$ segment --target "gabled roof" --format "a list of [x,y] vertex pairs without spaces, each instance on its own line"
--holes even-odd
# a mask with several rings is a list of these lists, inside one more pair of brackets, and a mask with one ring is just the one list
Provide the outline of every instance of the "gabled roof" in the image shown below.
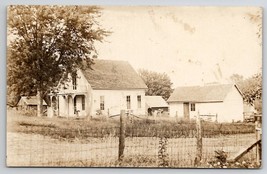
[[[38,101],[37,103],[37,96],[32,96],[28,97],[26,96],[22,96],[18,104],[18,105],[22,105],[21,101],[25,102],[26,105],[37,105]],[[45,101],[43,99],[43,105],[47,106],[45,105],[47,105]]]
[[221,85],[199,86],[179,87],[176,88],[168,100],[168,102],[222,102],[233,87],[233,86],[237,89],[241,96],[242,94],[239,90],[236,85],[230,84],[223,84]]
[[145,96],[145,101],[149,108],[150,107],[168,107],[168,105],[166,101],[160,96]]
[[92,69],[88,68],[88,69],[82,71],[85,77],[93,89],[146,89],[147,87],[145,83],[128,62],[124,61],[110,60],[103,60],[97,59],[99,60],[94,60],[95,64],[92,65]]

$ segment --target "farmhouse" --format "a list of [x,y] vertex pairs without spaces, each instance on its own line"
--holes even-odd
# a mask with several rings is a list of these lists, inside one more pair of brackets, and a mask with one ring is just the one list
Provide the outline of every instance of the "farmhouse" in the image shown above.
[[129,63],[125,61],[103,60],[95,60],[91,68],[84,70],[78,70],[76,78],[74,78],[63,85],[59,83],[59,90],[56,94],[51,96],[52,106],[53,111],[50,112],[50,116],[56,115],[57,116],[71,117],[80,116],[82,117],[87,116],[95,116],[99,115],[110,116],[119,114],[121,109],[127,110],[137,115],[141,115],[145,114],[145,102],[144,98],[147,87],[139,75],[135,71]]
[[209,116],[214,120],[221,122],[243,121],[243,99],[242,94],[236,85],[228,84],[224,84],[220,85],[200,86],[179,87],[175,89],[173,93],[168,100],[169,105],[170,109],[170,116],[175,116],[187,119],[195,118],[198,112],[203,116]]
[[152,114],[161,115],[164,113],[168,112],[168,109],[169,107],[166,101],[160,96],[145,96],[146,110],[148,114],[149,115],[154,115]]
[[[17,105],[19,109],[28,110],[32,109],[33,110],[37,110],[37,97],[35,96],[22,96]],[[43,108],[46,109],[47,107],[47,105],[45,101],[43,99]]]

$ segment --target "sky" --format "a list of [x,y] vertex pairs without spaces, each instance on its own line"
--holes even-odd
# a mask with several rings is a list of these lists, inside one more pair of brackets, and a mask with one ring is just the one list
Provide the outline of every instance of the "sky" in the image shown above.
[[144,69],[168,74],[173,83],[173,87],[182,86],[201,85],[213,82],[227,83],[230,76],[236,73],[242,75],[247,78],[261,71],[262,63],[262,55],[261,36],[258,37],[259,28],[262,22],[262,12],[260,8],[256,7],[179,7],[139,6],[126,7],[110,6],[102,8],[102,15],[99,21],[103,28],[112,31],[112,34],[105,39],[105,41],[96,45],[99,54],[98,59],[120,60],[124,60],[129,62],[133,66],[135,70]]

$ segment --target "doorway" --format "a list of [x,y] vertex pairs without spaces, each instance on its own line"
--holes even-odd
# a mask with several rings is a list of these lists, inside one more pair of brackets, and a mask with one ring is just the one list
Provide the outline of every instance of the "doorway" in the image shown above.
[[183,103],[184,113],[184,118],[187,120],[189,120],[190,117],[189,112],[189,103]]

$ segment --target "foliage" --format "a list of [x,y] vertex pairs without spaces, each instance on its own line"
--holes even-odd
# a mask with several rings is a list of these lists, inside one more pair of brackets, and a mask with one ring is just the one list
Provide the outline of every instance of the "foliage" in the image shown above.
[[251,162],[251,160],[250,159],[242,160],[241,162],[239,161],[234,162],[232,161],[227,161],[227,157],[228,157],[226,152],[222,150],[217,150],[219,151],[215,151],[215,160],[208,162],[209,168],[258,168],[261,166],[255,163],[256,162]]
[[262,75],[263,74],[260,73],[256,74],[252,77],[247,79],[242,83],[241,87],[241,91],[242,91],[244,96],[244,100],[249,103],[255,103],[253,102],[257,99],[261,99],[262,97]]
[[237,74],[233,74],[230,78],[230,81],[238,85],[239,85],[244,81],[244,77],[241,75]]
[[[79,68],[84,68],[90,66],[93,62],[93,58],[97,58],[97,52],[94,46],[96,41],[102,41],[109,33],[100,27],[96,19],[101,16],[100,8],[93,6],[29,6],[18,5],[8,7],[8,32],[9,36],[8,41],[8,69],[7,82],[9,95],[35,95],[39,91],[40,97],[38,98],[43,98],[47,93],[49,89],[55,87],[62,77],[62,83],[67,78],[66,74],[75,72]],[[39,99],[41,104],[41,99]]]
[[55,167],[62,166],[81,167],[155,167],[155,164],[157,164],[157,158],[152,158],[148,156],[143,155],[140,155],[136,156],[130,156],[124,157],[122,161],[114,160],[114,159],[111,161],[100,161],[99,159],[93,160],[89,160],[71,161],[64,162],[58,161],[59,162],[54,162],[50,165],[49,163],[49,166],[57,166]]
[[165,73],[159,73],[142,69],[138,71],[139,75],[141,76],[148,88],[147,92],[146,90],[146,95],[153,96],[162,96],[166,101],[170,96],[170,95],[173,91],[172,87],[171,89],[172,83],[169,76]]
[[231,81],[237,84],[243,94],[244,100],[246,102],[252,104],[254,104],[255,100],[261,100],[262,98],[262,73],[258,73],[247,79],[243,79],[243,76],[236,74],[235,74],[230,77]]
[[158,155],[159,163],[159,167],[168,167],[169,165],[168,155],[167,151],[168,139],[165,137],[161,137],[159,141],[159,148]]
[[[119,128],[120,124],[118,119],[106,118],[105,120],[101,119],[97,119],[93,118],[89,120],[85,119],[63,118],[31,117],[23,115],[17,113],[13,113],[8,115],[8,127],[9,131],[16,132],[30,133],[37,134],[46,135],[55,138],[66,138],[73,139],[77,137],[85,140],[89,137],[101,137],[112,136],[119,137]],[[154,122],[150,122],[148,123],[146,119],[136,119],[134,120],[128,120],[126,124],[126,137],[155,137],[178,138],[192,138],[196,136],[196,126],[194,122],[186,122],[182,121],[176,122],[172,120],[165,120]],[[203,137],[215,137],[219,135],[243,134],[250,133],[254,133],[255,129],[255,125],[246,123],[221,123],[223,124],[205,122],[202,124],[203,128]]]
[[[176,122],[172,120],[165,120],[147,123],[145,118],[136,120],[128,120],[126,126],[126,151],[123,161],[117,161],[117,153],[113,153],[111,162],[103,164],[101,158],[93,160],[79,160],[83,162],[78,162],[76,158],[77,165],[88,166],[103,166],[140,167],[154,167],[159,166],[164,167],[190,167],[194,158],[196,148],[195,145],[194,130],[196,126],[194,122]],[[40,143],[46,144],[51,141],[51,145],[59,147],[53,150],[62,149],[56,154],[72,152],[70,146],[65,146],[66,144],[76,146],[78,145],[83,148],[77,148],[77,155],[86,146],[97,155],[102,149],[116,151],[117,147],[119,131],[119,120],[108,118],[106,120],[98,119],[85,120],[72,118],[63,118],[31,117],[17,114],[12,110],[14,112],[8,111],[7,120],[7,133],[16,132],[12,134],[23,135],[21,133],[27,133],[22,136],[28,140],[29,145],[23,152],[28,149],[34,151],[36,144],[31,143],[33,139]],[[214,148],[218,149],[220,146],[219,142],[227,140],[220,135],[229,134],[242,134],[249,127],[255,128],[254,124],[232,123],[219,124],[203,122],[204,132],[204,142],[208,145],[206,155],[212,153]],[[236,147],[236,140],[239,135],[235,136],[226,136],[230,144],[224,145],[225,149]],[[63,161],[53,160],[50,159],[52,166],[58,161],[60,166],[64,166],[65,162],[69,166],[76,166],[76,164],[69,164],[75,161]],[[207,131],[215,135],[214,138],[205,138]],[[239,141],[247,140],[248,137],[245,133]],[[94,148],[88,147],[88,143],[95,144]],[[39,145],[40,151],[48,147]],[[17,141],[17,143],[21,148],[21,141]],[[104,154],[104,162],[108,162]],[[38,136],[40,139],[33,138]],[[50,136],[53,140],[49,141]],[[144,148],[149,150],[142,151]]]

